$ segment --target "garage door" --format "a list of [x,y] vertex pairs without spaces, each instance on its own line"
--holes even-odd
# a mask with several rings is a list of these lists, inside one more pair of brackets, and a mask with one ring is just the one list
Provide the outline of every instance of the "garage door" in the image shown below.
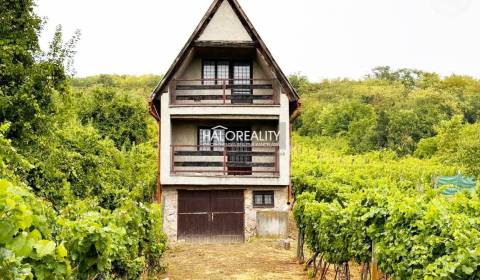
[[178,239],[190,242],[244,242],[244,197],[243,190],[217,190],[201,191],[179,190],[178,195]]

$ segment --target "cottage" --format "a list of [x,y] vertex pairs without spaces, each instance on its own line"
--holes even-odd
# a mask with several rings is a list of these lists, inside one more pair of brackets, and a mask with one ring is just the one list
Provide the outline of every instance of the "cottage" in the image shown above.
[[285,230],[279,217],[284,217],[290,200],[290,140],[291,120],[299,105],[299,97],[278,65],[236,0],[215,0],[162,80],[151,95],[149,112],[158,120],[159,134],[157,199],[163,204],[163,229],[172,241],[243,242],[262,228],[262,234],[283,235]]

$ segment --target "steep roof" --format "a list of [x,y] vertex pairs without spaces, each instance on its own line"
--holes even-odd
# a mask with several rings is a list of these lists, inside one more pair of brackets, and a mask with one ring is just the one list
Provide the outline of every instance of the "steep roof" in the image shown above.
[[187,56],[189,51],[205,30],[219,8],[224,1],[228,2],[232,8],[248,34],[256,44],[256,47],[265,58],[267,62],[272,68],[274,72],[289,98],[290,102],[296,102],[300,98],[277,63],[261,38],[255,29],[243,10],[240,6],[237,0],[214,0],[210,7],[178,55],[160,83],[157,86],[151,95],[150,100],[153,101],[157,96],[166,91],[165,89],[180,66]]

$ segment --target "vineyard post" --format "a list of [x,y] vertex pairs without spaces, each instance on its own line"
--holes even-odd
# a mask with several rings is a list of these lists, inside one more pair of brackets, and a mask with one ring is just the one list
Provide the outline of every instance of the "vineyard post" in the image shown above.
[[378,275],[379,275],[378,271],[378,267],[377,262],[375,251],[375,245],[372,241],[372,258],[370,263],[371,267],[370,269],[371,273],[371,280],[378,280]]
[[301,227],[298,232],[297,245],[297,257],[298,261],[300,264],[304,263],[304,252],[303,248],[304,242],[304,236],[305,234],[303,229]]

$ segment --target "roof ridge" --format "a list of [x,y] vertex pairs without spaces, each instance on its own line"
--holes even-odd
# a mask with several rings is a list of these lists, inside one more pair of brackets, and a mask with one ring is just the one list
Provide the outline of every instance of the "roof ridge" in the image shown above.
[[242,24],[253,40],[258,42],[258,47],[269,63],[275,71],[283,87],[287,89],[287,93],[290,101],[297,101],[299,98],[298,94],[288,80],[288,79],[275,60],[264,42],[261,38],[237,0],[214,0],[207,11],[178,55],[163,78],[156,87],[150,97],[150,101],[152,101],[156,98],[158,94],[161,94],[165,87],[170,81],[178,66],[182,63],[186,56],[189,49],[193,47],[193,43],[201,34],[215,14],[220,6],[224,1],[228,2],[238,17]]

